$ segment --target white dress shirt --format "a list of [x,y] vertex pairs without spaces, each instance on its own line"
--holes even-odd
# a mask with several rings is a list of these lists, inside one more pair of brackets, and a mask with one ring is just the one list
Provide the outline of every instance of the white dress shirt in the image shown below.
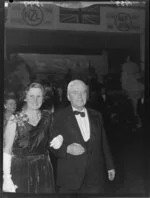
[[[85,114],[84,118],[83,116],[82,118],[80,114],[79,115],[75,115],[77,121],[82,135],[85,142],[87,142],[90,138],[90,127],[88,114],[86,108],[85,108],[80,112],[84,112]],[[72,107],[73,111],[80,111],[76,109],[77,108]]]

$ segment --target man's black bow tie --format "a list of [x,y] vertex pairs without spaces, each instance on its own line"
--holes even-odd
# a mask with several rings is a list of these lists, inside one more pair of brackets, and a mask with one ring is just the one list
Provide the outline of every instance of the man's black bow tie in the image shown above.
[[81,117],[85,117],[85,113],[84,112],[74,111],[74,115],[79,115],[79,113]]

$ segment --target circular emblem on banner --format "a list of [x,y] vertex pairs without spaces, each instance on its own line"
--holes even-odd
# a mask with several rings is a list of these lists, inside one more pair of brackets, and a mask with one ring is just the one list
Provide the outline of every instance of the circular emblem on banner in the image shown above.
[[118,13],[115,18],[115,23],[117,28],[121,31],[129,31],[131,27],[132,24],[130,15],[126,13]]
[[25,23],[31,26],[36,26],[41,24],[43,20],[43,12],[40,7],[39,7],[35,5],[33,6],[28,6],[24,8],[22,15],[23,15],[23,19]]

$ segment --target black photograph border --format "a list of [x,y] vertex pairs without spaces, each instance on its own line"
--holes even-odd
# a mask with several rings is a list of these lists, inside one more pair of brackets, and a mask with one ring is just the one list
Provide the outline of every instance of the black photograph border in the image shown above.
[[[150,93],[149,66],[149,1],[145,0],[146,4],[146,11],[145,18],[146,16],[145,25],[145,75],[145,124],[145,139],[146,147],[145,151],[146,155],[146,171],[145,178],[146,192],[144,197],[148,197],[150,195],[149,190],[150,192],[150,184],[149,186],[150,180],[150,171],[149,167],[150,163],[149,154],[149,143],[148,139],[149,135],[148,131],[149,129],[149,116],[147,115],[150,115],[149,110],[150,107],[149,103],[150,98]],[[4,14],[5,16],[4,9],[4,1],[2,2],[1,0],[0,5],[0,55],[0,80],[1,78],[0,87],[0,95],[1,93],[0,101],[1,105],[0,116],[0,125],[1,129],[0,140],[1,144],[0,149],[0,173],[1,173],[0,177],[0,181],[2,181],[2,155],[3,135],[2,131],[3,121],[3,96],[4,84],[3,80],[4,70],[4,50],[5,52],[4,45],[4,23],[5,19]],[[36,194],[8,193],[3,193],[2,190],[2,182],[0,182],[1,184],[0,193],[2,196],[2,198],[17,198],[15,197],[22,198],[29,198],[31,197],[36,198],[57,197],[79,197],[77,196],[82,197],[80,196],[87,197],[91,197],[91,195],[67,195],[53,194],[55,195],[49,194],[42,194],[34,195]],[[128,194],[114,196],[114,197],[141,197],[141,195],[137,194],[130,194],[126,193]],[[95,195],[95,197],[113,197],[113,196],[105,195]],[[41,2],[43,1],[38,1]]]

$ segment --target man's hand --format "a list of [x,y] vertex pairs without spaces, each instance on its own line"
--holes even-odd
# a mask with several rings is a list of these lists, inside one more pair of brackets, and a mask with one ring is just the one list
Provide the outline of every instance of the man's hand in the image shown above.
[[112,170],[108,170],[108,179],[111,181],[113,181],[115,177],[115,170],[113,168]]
[[80,144],[76,143],[71,143],[73,144],[68,145],[67,149],[67,153],[68,153],[72,155],[80,155],[84,153],[85,151],[84,146],[83,148]]
[[61,146],[63,142],[63,136],[61,135],[59,135],[54,138],[53,139],[50,143],[50,147],[53,147],[55,149],[59,149]]

